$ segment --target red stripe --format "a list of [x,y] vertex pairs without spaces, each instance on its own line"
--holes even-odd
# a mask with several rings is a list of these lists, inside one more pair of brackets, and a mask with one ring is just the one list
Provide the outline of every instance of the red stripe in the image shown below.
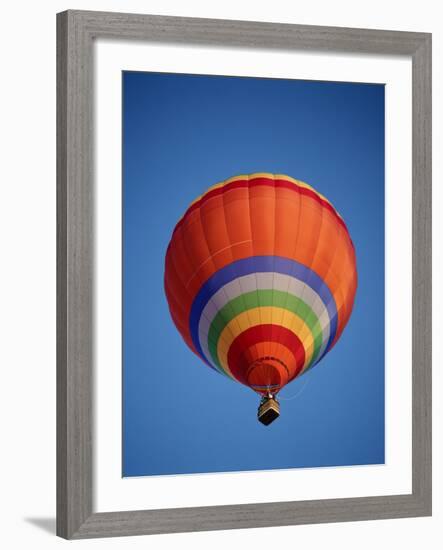
[[206,201],[227,191],[238,188],[255,187],[253,186],[264,185],[273,186],[279,188],[285,188],[304,195],[311,197],[328,210],[334,215],[336,219],[344,228],[347,232],[347,228],[344,222],[331,205],[330,203],[323,199],[313,191],[289,181],[281,179],[275,180],[268,178],[259,177],[251,180],[236,180],[225,185],[212,190],[207,193],[200,199],[194,203],[189,207],[184,215],[175,226],[173,233],[184,223],[186,217],[192,212],[203,205]]
[[231,344],[227,357],[229,368],[233,376],[240,382],[248,386],[247,373],[250,365],[244,354],[250,347],[262,341],[273,341],[278,342],[285,346],[293,352],[297,364],[295,376],[299,373],[303,366],[305,361],[305,352],[304,347],[299,338],[293,332],[286,328],[279,325],[265,324],[252,327],[241,333]]

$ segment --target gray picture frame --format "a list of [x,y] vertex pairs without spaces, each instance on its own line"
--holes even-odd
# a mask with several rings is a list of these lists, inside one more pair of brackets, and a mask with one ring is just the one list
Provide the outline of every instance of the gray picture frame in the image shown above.
[[[57,16],[57,535],[69,539],[245,528],[421,516],[431,515],[431,75],[431,34],[423,33],[297,25],[81,11],[65,11]],[[412,264],[413,290],[412,367],[412,493],[388,496],[183,508],[100,513],[93,513],[93,442],[92,432],[93,390],[93,308],[94,247],[93,228],[94,203],[93,182],[93,41],[98,38],[248,47],[410,56],[412,60],[412,111],[413,127],[412,150],[413,189],[411,198],[413,207]]]

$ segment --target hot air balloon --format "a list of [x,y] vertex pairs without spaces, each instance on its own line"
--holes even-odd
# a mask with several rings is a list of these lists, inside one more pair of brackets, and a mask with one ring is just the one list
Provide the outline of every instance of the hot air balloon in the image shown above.
[[270,424],[280,413],[277,395],[283,387],[312,368],[329,352],[340,337],[351,315],[357,286],[356,260],[354,246],[344,221],[330,202],[309,185],[286,175],[263,173],[235,176],[211,187],[191,204],[174,229],[166,252],[164,286],[172,320],[189,348],[210,368],[252,389],[261,396],[258,418],[265,425]]

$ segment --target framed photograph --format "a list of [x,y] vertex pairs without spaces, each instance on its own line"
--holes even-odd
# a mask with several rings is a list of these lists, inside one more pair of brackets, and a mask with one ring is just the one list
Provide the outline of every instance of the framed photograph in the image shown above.
[[57,181],[58,230],[57,245],[57,534],[67,539],[225,529],[423,516],[431,514],[431,34],[79,11],[66,11],[57,17]]

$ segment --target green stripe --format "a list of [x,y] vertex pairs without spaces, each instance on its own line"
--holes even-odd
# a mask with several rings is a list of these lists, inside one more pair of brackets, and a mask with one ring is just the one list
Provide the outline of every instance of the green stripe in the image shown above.
[[297,297],[284,291],[274,290],[269,290],[256,290],[240,295],[226,304],[217,314],[214,318],[211,324],[208,335],[208,347],[212,358],[215,364],[221,372],[228,375],[221,364],[217,352],[218,341],[221,334],[228,323],[235,317],[247,310],[260,307],[272,306],[288,310],[302,319],[311,331],[314,342],[314,351],[308,366],[314,363],[323,342],[322,328],[316,315],[312,310],[304,301]]

